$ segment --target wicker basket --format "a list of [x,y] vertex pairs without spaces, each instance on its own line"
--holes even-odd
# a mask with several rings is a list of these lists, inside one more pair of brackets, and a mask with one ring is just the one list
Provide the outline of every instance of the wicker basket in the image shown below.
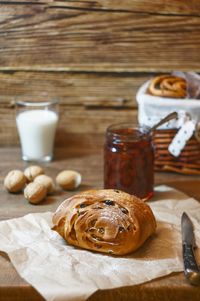
[[156,130],[153,136],[153,140],[155,147],[155,170],[160,171],[170,171],[177,172],[183,174],[195,174],[200,175],[200,144],[193,135],[191,138],[190,138],[179,156],[180,157],[175,157],[170,154],[168,150],[168,146],[177,132],[177,129],[165,129],[167,130],[161,129],[163,130]]

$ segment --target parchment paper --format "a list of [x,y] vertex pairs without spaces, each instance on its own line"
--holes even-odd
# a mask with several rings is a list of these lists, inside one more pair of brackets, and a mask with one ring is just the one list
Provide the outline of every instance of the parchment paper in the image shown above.
[[[47,300],[61,301],[62,300],[85,300],[93,293],[99,289],[106,289],[138,284],[175,272],[183,271],[182,251],[180,225],[182,212],[186,211],[189,215],[195,227],[196,243],[200,248],[200,204],[195,200],[178,191],[166,186],[160,186],[155,189],[155,197],[149,204],[153,210],[157,220],[158,225],[156,234],[145,242],[145,244],[137,251],[131,255],[120,257],[113,257],[75,248],[66,244],[66,242],[55,232],[51,230],[51,222],[52,212],[43,213],[29,214],[24,217],[0,222],[0,250],[6,252],[14,266],[22,278],[31,284]],[[200,258],[200,253],[198,249],[196,253],[198,261]]]

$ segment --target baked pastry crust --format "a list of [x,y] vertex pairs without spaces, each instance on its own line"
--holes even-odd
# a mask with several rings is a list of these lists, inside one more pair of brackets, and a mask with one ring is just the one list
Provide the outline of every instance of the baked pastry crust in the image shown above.
[[156,96],[174,98],[184,98],[187,96],[187,92],[186,88],[187,88],[186,80],[183,78],[175,76],[169,75],[161,75],[163,76],[158,76],[152,79],[150,83],[148,88],[148,92],[152,95]]
[[58,232],[69,244],[94,251],[118,255],[126,254],[134,251],[140,247],[150,235],[154,234],[156,227],[156,222],[151,208],[143,201],[134,196],[118,190],[108,189],[104,189],[102,190],[90,190],[73,196],[65,200],[58,208],[53,217],[54,230]]

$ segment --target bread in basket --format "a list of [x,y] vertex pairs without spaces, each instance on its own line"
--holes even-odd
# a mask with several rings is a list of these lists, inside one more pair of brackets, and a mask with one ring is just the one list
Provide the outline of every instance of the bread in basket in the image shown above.
[[177,120],[172,120],[162,126],[154,132],[153,139],[155,150],[155,169],[161,171],[172,171],[185,174],[200,174],[200,143],[198,139],[196,139],[195,130],[191,133],[190,137],[185,143],[178,156],[174,156],[168,148],[177,135],[180,129],[184,127],[187,132],[187,122],[193,123],[195,129],[199,126],[200,118],[200,100],[192,98],[188,95],[189,85],[187,78],[183,78],[178,76],[168,75],[162,75],[153,78],[142,85],[139,89],[136,97],[138,104],[138,120],[141,125],[152,126],[171,112],[176,111],[179,117]]

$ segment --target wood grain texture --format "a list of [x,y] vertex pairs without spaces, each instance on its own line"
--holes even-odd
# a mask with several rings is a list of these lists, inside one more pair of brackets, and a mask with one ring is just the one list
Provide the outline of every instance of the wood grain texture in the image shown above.
[[16,96],[18,99],[27,100],[29,96],[33,98],[37,101],[44,98],[49,99],[57,97],[62,105],[71,106],[100,107],[108,107],[125,109],[129,108],[133,109],[137,107],[135,96],[140,85],[153,76],[151,73],[146,74],[142,73],[137,74],[133,73],[106,73],[84,72],[80,73],[72,72],[0,72],[0,106],[6,105],[6,106],[11,108]]
[[18,142],[14,118],[13,100],[16,95],[24,96],[29,94],[38,99],[40,95],[61,98],[61,120],[56,141],[59,145],[66,142],[66,136],[71,132],[74,136],[86,133],[103,133],[110,123],[137,120],[137,107],[134,97],[139,86],[148,78],[154,74],[166,72],[177,69],[199,71],[200,47],[199,35],[200,31],[200,3],[194,0],[190,1],[168,1],[155,0],[150,2],[146,0],[120,1],[102,0],[74,1],[34,0],[30,1],[13,0],[0,2],[0,96],[0,117],[2,121],[0,128],[0,145],[12,145]]
[[[110,9],[105,10],[102,3],[100,9],[94,10],[89,8],[91,1],[86,2],[88,6],[83,9],[76,3],[84,3],[73,1],[73,7],[66,6],[70,1],[33,2],[29,6],[23,2],[12,2],[5,2],[1,5],[0,26],[0,43],[1,47],[0,70],[33,70],[96,71],[139,72],[148,70],[153,72],[170,71],[176,69],[199,71],[200,49],[199,35],[200,31],[200,16],[189,15],[187,9],[190,4],[180,5],[180,0],[170,6],[168,1],[164,6],[162,1],[156,1],[157,7],[161,6],[168,14],[148,11],[149,4],[144,12],[137,12],[129,10],[114,10],[115,4],[108,1]],[[129,1],[133,7],[139,5],[138,1]],[[174,14],[172,8],[176,6],[181,12]],[[195,3],[191,2],[191,6],[194,12]],[[140,7],[148,2],[142,0]],[[181,11],[187,13],[182,15]]]
[[22,100],[27,100],[32,99],[36,101],[40,100],[56,98],[60,100],[60,120],[56,139],[56,143],[66,145],[66,134],[104,133],[107,127],[112,123],[133,121],[137,122],[137,106],[135,96],[139,86],[152,75],[141,74],[137,76],[136,74],[100,73],[77,73],[55,72],[23,72],[5,73],[0,73],[0,115],[1,119],[0,134],[0,145],[12,145],[18,142],[15,120],[15,112],[14,103],[15,99]]
[[[160,14],[170,14],[193,15],[199,15],[200,4],[198,1],[194,0],[189,1],[185,0],[181,1],[177,0],[172,1],[170,0],[161,1],[163,0],[156,0],[150,1],[146,0],[140,1],[142,0],[126,0],[122,1],[118,0],[113,1],[111,0],[94,0],[82,1],[72,0],[68,1],[64,0],[32,0],[25,3],[31,5],[38,4],[51,6],[81,9],[99,10],[120,11],[132,11],[140,13],[140,12],[144,12]],[[8,1],[0,1],[9,4],[23,4],[26,2],[23,0],[10,0]]]
[[[112,290],[98,291],[89,298],[90,301],[98,301],[102,300],[117,301],[161,301],[159,300],[168,301],[185,301],[190,300],[195,301],[199,301],[200,287],[194,287],[188,284],[185,279],[183,273],[176,273],[176,274],[165,277],[140,285],[130,287],[126,287]],[[96,143],[86,145],[81,147],[78,140],[73,144],[69,144],[67,148],[60,148],[56,149],[56,156],[54,161],[44,166],[46,173],[55,178],[58,172],[64,168],[74,169],[82,173],[83,181],[78,191],[81,191],[92,188],[103,188],[103,137],[101,136],[97,139],[92,141]],[[19,217],[31,212],[39,212],[54,211],[61,202],[66,198],[75,193],[73,192],[65,192],[58,189],[54,195],[46,199],[46,201],[36,206],[29,204],[24,198],[22,194],[8,194],[3,187],[2,183],[5,176],[10,169],[15,168],[23,170],[28,165],[20,160],[20,148],[0,148],[0,189],[1,195],[0,220],[16,217]],[[6,255],[1,253],[0,256],[0,301],[43,301],[44,299],[27,283],[22,279],[19,276]],[[200,201],[200,193],[199,178],[194,176],[187,177],[183,175],[157,173],[155,177],[156,184],[166,184],[181,190]]]

